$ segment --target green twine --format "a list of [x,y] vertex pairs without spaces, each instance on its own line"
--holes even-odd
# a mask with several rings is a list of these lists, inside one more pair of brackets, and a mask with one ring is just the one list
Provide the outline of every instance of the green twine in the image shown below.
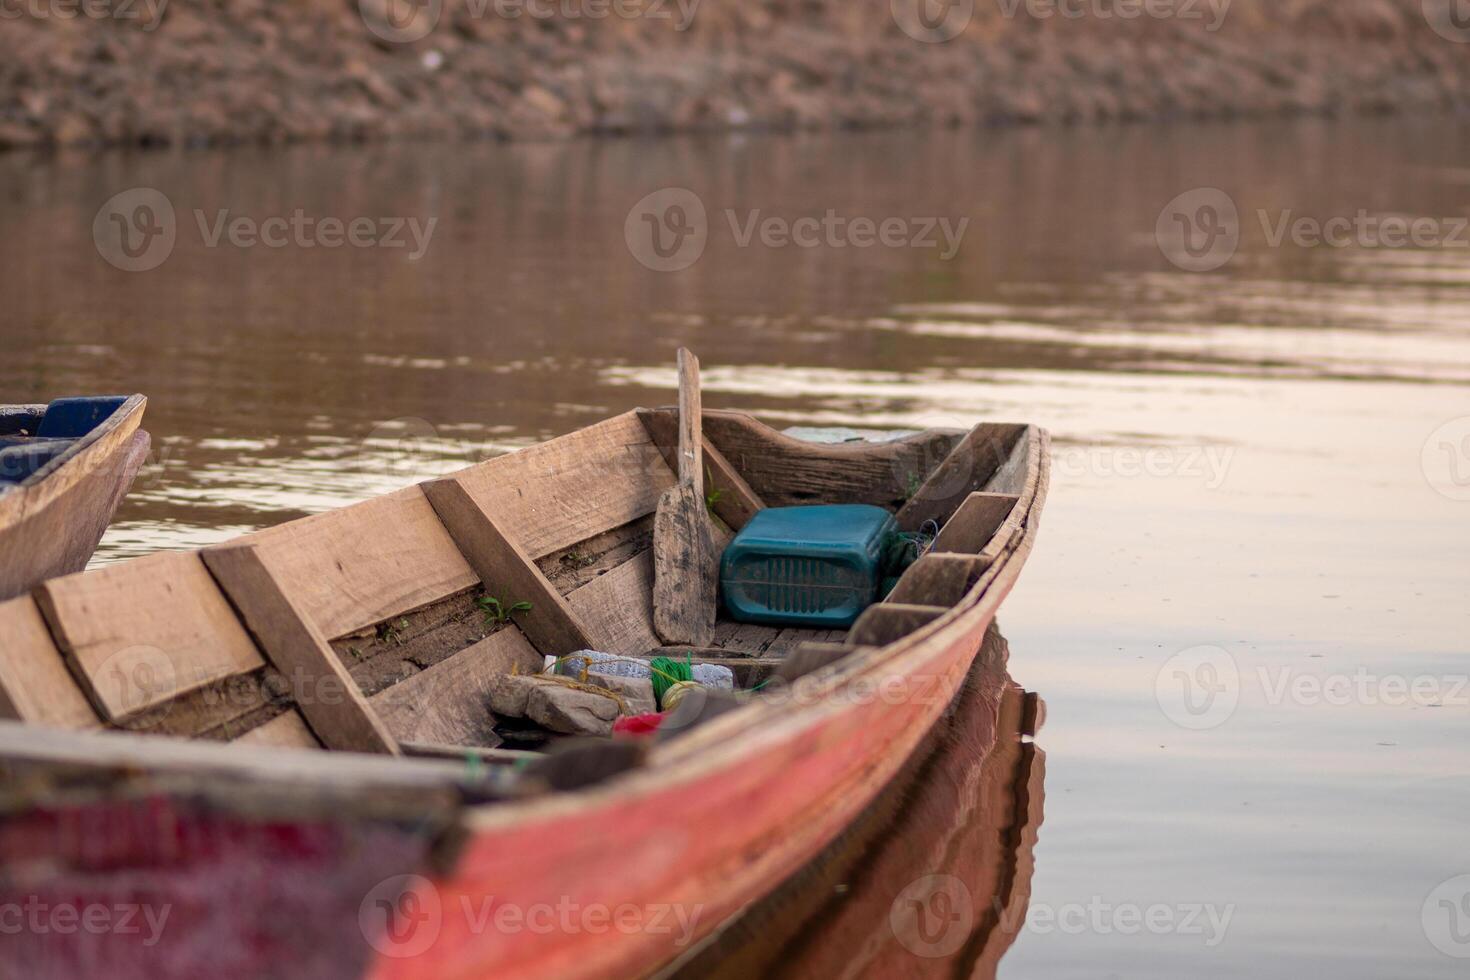
[[686,654],[686,659],[682,661],[662,656],[654,658],[650,661],[651,679],[656,702],[661,709],[665,694],[676,682],[692,680],[692,656]]

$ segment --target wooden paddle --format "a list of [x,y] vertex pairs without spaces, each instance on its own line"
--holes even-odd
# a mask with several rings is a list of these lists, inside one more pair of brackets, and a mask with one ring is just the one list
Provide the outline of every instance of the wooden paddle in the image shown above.
[[713,535],[706,508],[703,470],[699,368],[698,359],[688,350],[680,347],[677,358],[679,376],[678,483],[661,496],[655,516],[653,548],[654,562],[653,618],[656,633],[667,644],[709,645],[714,624],[717,582],[717,574]]

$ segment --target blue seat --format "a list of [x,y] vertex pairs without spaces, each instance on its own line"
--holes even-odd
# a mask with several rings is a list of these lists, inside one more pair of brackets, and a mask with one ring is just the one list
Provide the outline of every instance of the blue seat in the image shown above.
[[94,397],[75,397],[56,399],[48,405],[36,435],[43,438],[75,439],[84,436],[119,409],[127,401],[127,396],[98,396]]

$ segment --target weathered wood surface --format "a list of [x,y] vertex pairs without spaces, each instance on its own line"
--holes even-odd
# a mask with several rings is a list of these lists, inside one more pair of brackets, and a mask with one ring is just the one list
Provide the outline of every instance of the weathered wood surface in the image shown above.
[[690,351],[681,347],[678,352],[679,388],[677,485],[662,494],[656,510],[653,547],[654,581],[652,604],[655,633],[666,643],[707,645],[715,622],[717,595],[717,557],[706,507],[701,423],[702,411],[698,361]]
[[321,744],[298,710],[291,709],[239,736],[235,741],[242,744],[290,748],[321,748]]
[[946,553],[977,554],[988,544],[1015,507],[1019,499],[1016,495],[985,492],[976,492],[968,495],[955,513],[946,523],[933,543],[933,551]]
[[640,655],[661,644],[654,631],[651,600],[654,577],[653,555],[649,552],[643,552],[568,594],[565,599],[586,629],[587,648],[618,655]]
[[489,709],[490,688],[496,679],[506,673],[532,674],[542,670],[543,658],[516,627],[505,627],[461,652],[386,689],[371,698],[370,703],[399,742],[410,742],[468,746],[493,746],[500,741],[493,728],[495,720]]
[[780,433],[742,413],[712,410],[703,413],[704,433],[767,506],[785,506],[816,503],[866,503],[898,510],[911,492],[939,462],[947,457],[964,432],[928,432],[885,443],[812,444]]
[[[718,448],[702,435],[702,448],[708,495],[714,497],[713,510],[717,516],[735,531],[740,530],[765,504]],[[676,414],[667,410],[639,410],[639,417],[671,468],[676,468],[678,457],[678,420]]]
[[272,573],[326,638],[334,639],[473,586],[478,581],[417,486],[247,535],[235,542],[254,544]]
[[896,515],[896,522],[902,531],[918,531],[929,521],[942,525],[956,510],[970,493],[981,489],[995,474],[1008,458],[1023,427],[1010,424],[981,423],[965,435],[946,458],[934,468]]
[[294,702],[317,738],[327,747],[349,751],[399,754],[395,739],[375,713],[320,630],[274,576],[254,544],[243,544],[206,549],[202,554],[206,566],[229,597],[262,650],[285,677]]
[[121,724],[180,695],[264,666],[262,657],[210,575],[198,553],[162,553],[43,583],[34,594],[57,642],[93,702],[111,723]]
[[150,436],[139,429],[147,399],[135,394],[86,436],[78,440],[31,481],[0,494],[0,600],[23,594],[40,581],[81,571],[91,556],[148,454]]
[[101,724],[98,715],[70,673],[33,599],[28,595],[0,602],[0,718],[65,728],[94,728]]
[[885,602],[871,606],[861,614],[848,635],[846,642],[850,645],[880,647],[900,640],[949,612],[945,607],[922,605],[911,605]]
[[949,607],[957,604],[969,589],[972,582],[985,565],[979,555],[946,553],[930,551],[907,569],[885,601],[896,603]]
[[675,483],[674,475],[635,412],[629,412],[557,439],[501,456],[449,477],[461,483],[475,502],[499,524],[516,535],[517,545],[533,558],[539,558],[653,513],[661,494]]
[[482,582],[488,595],[498,598],[507,610],[517,601],[531,602],[532,610],[516,614],[515,621],[539,651],[559,657],[590,646],[590,634],[580,617],[541,572],[510,529],[497,518],[492,518],[463,484],[452,477],[421,484],[424,493],[453,540]]

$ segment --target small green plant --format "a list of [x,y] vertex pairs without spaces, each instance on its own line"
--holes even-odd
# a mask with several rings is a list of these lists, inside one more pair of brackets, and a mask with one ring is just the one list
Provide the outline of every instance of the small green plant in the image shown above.
[[[707,492],[705,501],[707,510],[711,516],[714,516],[716,506],[725,496],[725,489],[712,489]],[[712,487],[714,482],[712,470],[706,465],[705,482],[706,487]]]
[[596,562],[596,558],[574,550],[563,555],[560,559],[561,563],[572,568],[577,568],[588,567]]
[[907,487],[904,496],[905,502],[914,498],[922,485],[920,475],[916,472],[911,471],[908,475]]
[[523,600],[507,604],[502,602],[499,598],[492,596],[482,596],[476,600],[486,618],[487,623],[493,626],[512,622],[517,613],[532,611],[532,603]]
[[378,641],[396,643],[400,642],[399,638],[402,631],[408,628],[410,624],[406,618],[402,618],[395,622],[385,622],[377,627],[376,633]]

